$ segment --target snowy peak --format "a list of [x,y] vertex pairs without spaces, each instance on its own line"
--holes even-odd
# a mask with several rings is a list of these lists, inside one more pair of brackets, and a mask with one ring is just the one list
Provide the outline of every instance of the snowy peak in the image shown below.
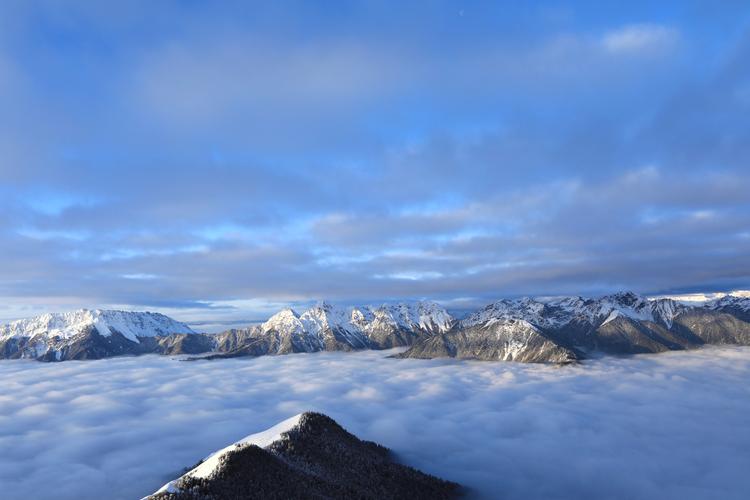
[[263,332],[276,331],[282,332],[299,333],[304,332],[304,327],[300,319],[300,317],[292,308],[285,308],[272,316],[260,326]]
[[721,298],[707,302],[704,307],[713,310],[736,309],[745,312],[750,312],[750,295],[742,294],[734,295],[732,293]]
[[455,322],[448,312],[441,306],[433,302],[420,301],[411,303],[385,304],[381,306],[346,307],[338,306],[325,302],[320,302],[299,315],[291,309],[285,309],[277,313],[262,325],[261,329],[264,333],[275,332],[282,335],[291,335],[315,337],[319,339],[331,334],[338,335],[350,340],[353,344],[361,344],[371,331],[385,329],[424,332],[430,334],[447,332]]
[[385,304],[375,309],[370,309],[375,321],[388,323],[393,326],[408,330],[420,329],[432,333],[444,333],[450,329],[454,320],[446,310],[441,306],[434,302],[422,301],[411,303],[401,303],[390,305]]
[[354,310],[350,308],[343,308],[337,307],[325,302],[321,302],[303,313],[300,317],[306,331],[317,333],[332,329],[352,330],[351,325],[352,319],[354,315]]
[[0,326],[0,338],[20,337],[59,338],[66,339],[93,329],[103,336],[108,336],[118,332],[128,339],[137,343],[139,337],[150,337],[181,333],[191,334],[195,332],[185,324],[174,320],[160,313],[119,311],[115,310],[94,310],[82,309],[77,311],[62,313],[48,313],[32,318],[19,320]]
[[388,449],[374,443],[360,440],[329,417],[320,413],[306,412],[290,418],[262,432],[251,435],[212,454],[182,476],[166,484],[157,492],[143,500],[207,499],[230,498],[391,498],[435,498],[446,499],[459,498],[459,485],[427,475],[413,468],[394,462]]
[[570,323],[588,324],[594,327],[602,326],[620,317],[663,324],[668,328],[672,326],[674,318],[688,307],[669,299],[650,299],[631,292],[622,292],[595,298],[584,298],[576,296],[545,299],[525,298],[509,300],[505,298],[471,314],[461,322],[461,327],[490,326],[500,321],[524,321],[540,329],[553,329],[560,328]]
[[632,292],[622,292],[602,297],[596,300],[596,317],[606,316],[606,319],[600,325],[606,324],[618,317],[625,317],[631,319],[642,321],[655,321],[654,313],[651,302],[646,298],[638,295]]

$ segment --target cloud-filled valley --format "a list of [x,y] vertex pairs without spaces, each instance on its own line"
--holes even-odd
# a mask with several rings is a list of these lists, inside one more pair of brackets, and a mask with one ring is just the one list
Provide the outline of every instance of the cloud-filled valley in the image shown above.
[[151,492],[208,453],[304,410],[324,411],[358,436],[390,446],[404,462],[470,487],[479,497],[526,498],[743,498],[750,485],[748,478],[750,435],[745,421],[750,410],[750,350],[740,347],[720,347],[694,351],[586,361],[582,365],[561,367],[507,363],[428,361],[385,359],[387,352],[325,353],[185,363],[176,358],[150,356],[52,364],[23,361],[0,362],[4,390],[0,398],[0,478],[5,498],[136,498]]

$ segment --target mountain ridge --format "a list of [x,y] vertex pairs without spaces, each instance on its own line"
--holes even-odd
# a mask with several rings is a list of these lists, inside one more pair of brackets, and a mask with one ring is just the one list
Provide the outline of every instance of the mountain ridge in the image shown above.
[[541,300],[527,297],[516,299],[502,299],[472,313],[462,320],[448,333],[429,339],[423,339],[396,357],[409,358],[450,357],[489,360],[566,363],[579,361],[594,353],[613,354],[632,354],[694,348],[705,344],[724,343],[750,344],[750,324],[745,314],[750,308],[750,299],[743,297],[725,298],[697,306],[689,305],[667,298],[647,298],[631,292],[619,292],[595,298],[585,298],[578,296],[561,297]]
[[338,306],[322,301],[299,313],[291,308],[282,309],[263,323],[213,334],[198,333],[185,324],[158,313],[82,309],[68,313],[50,313],[0,326],[0,358],[31,358],[46,361],[99,358],[127,354],[207,354],[209,359],[324,351],[346,351],[408,347],[399,357],[451,357],[492,360],[563,363],[576,362],[594,353],[623,354],[694,348],[709,343],[750,343],[750,297],[727,295],[695,306],[665,297],[649,298],[630,292],[619,292],[594,298],[578,296],[500,299],[474,311],[458,321],[440,304],[429,301],[406,302],[376,306]]
[[211,454],[177,479],[170,481],[157,491],[143,500],[206,500],[220,498],[244,498],[248,499],[287,498],[386,498],[445,499],[458,498],[461,493],[460,486],[396,462],[390,450],[373,442],[361,440],[347,431],[331,418],[321,413],[306,412],[287,419],[266,430],[246,437]]

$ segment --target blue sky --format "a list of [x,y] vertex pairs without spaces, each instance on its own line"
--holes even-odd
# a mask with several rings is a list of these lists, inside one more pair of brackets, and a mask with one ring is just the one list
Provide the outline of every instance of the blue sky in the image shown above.
[[645,293],[728,290],[750,286],[750,10],[744,2],[561,2],[70,2],[9,0],[0,5],[0,316],[7,319],[44,311],[98,306],[164,310],[185,319],[260,319],[282,304],[299,304],[322,298],[346,303],[429,297],[458,310],[505,296],[572,293],[593,294],[625,288]]

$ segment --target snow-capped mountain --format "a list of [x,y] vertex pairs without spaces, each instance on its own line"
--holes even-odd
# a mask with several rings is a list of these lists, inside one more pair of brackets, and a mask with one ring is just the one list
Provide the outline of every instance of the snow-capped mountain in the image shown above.
[[736,295],[730,294],[718,299],[709,301],[704,304],[704,307],[711,310],[732,314],[746,321],[750,321],[750,296],[746,292]]
[[32,318],[19,320],[0,326],[0,338],[17,337],[36,337],[68,339],[79,334],[95,329],[99,335],[108,336],[117,333],[134,342],[138,342],[138,337],[149,337],[179,333],[191,334],[195,332],[185,324],[159,313],[145,312],[135,312],[112,310],[96,310],[81,309],[72,312],[58,313],[48,313]]
[[522,361],[571,362],[584,358],[590,353],[628,354],[690,348],[709,343],[727,343],[750,344],[750,319],[748,299],[727,297],[705,306],[689,306],[668,298],[649,299],[630,292],[622,292],[597,298],[565,297],[542,299],[527,298],[497,301],[467,316],[448,333],[421,340],[400,356],[424,358],[451,356],[467,358]]
[[27,357],[52,360],[93,358],[121,354],[134,354],[148,351],[153,343],[153,338],[175,335],[195,335],[194,331],[186,325],[160,313],[81,309],[73,312],[44,314],[33,318],[19,320],[0,326],[0,353],[7,357]]
[[476,311],[457,322],[441,305],[426,301],[375,306],[343,307],[321,302],[301,313],[289,308],[279,311],[262,324],[215,334],[196,333],[186,325],[158,313],[86,310],[60,314],[49,314],[0,326],[0,358],[33,358],[45,361],[100,358],[125,354],[209,354],[209,358],[270,355],[303,352],[384,349],[401,346],[411,347],[399,357],[452,357],[531,362],[572,363],[593,353],[628,354],[692,348],[707,344],[750,344],[750,296],[730,295],[695,305],[668,298],[647,298],[631,292],[622,292],[596,298],[572,297],[503,299]]
[[482,309],[471,314],[461,321],[461,327],[466,328],[483,325],[488,326],[495,322],[513,319],[526,321],[538,328],[545,329],[560,328],[572,322],[585,323],[598,326],[610,322],[620,316],[636,320],[660,323],[670,327],[675,316],[687,307],[669,299],[648,299],[630,292],[623,292],[609,295],[594,299],[586,299],[579,296],[544,299],[524,298],[513,300],[504,299],[491,304]]
[[327,330],[335,330],[350,333],[355,343],[367,336],[365,332],[384,327],[406,330],[420,330],[431,333],[442,333],[449,330],[454,320],[443,307],[433,302],[421,301],[412,303],[402,303],[390,305],[355,307],[338,307],[325,302],[321,302],[299,315],[291,309],[283,309],[260,326],[263,332],[274,331],[295,334],[317,335]]
[[156,492],[142,500],[186,500],[217,498],[386,498],[449,499],[459,497],[459,485],[435,477],[394,461],[390,450],[375,443],[361,440],[348,432],[328,416],[319,413],[307,412],[287,419],[263,432],[253,434],[210,455],[179,478],[169,482]]
[[359,307],[340,307],[321,302],[300,314],[289,308],[281,310],[262,324],[243,329],[235,329],[213,335],[196,333],[188,326],[158,313],[93,310],[81,310],[69,313],[46,314],[35,318],[15,321],[0,327],[0,358],[32,358],[48,361],[98,358],[124,354],[200,354],[214,351],[219,356],[261,355],[340,350],[377,349],[411,345],[422,337],[449,331],[454,321],[444,308],[433,302],[421,302]]
[[[294,352],[314,352],[324,350],[352,350],[372,348],[378,349],[411,345],[419,339],[436,334],[448,332],[455,321],[443,307],[433,302],[420,301],[412,303],[386,304],[381,306],[339,307],[325,302],[321,302],[300,314],[289,308],[278,312],[261,325],[250,329],[229,331],[219,335],[219,344],[234,347],[225,351],[228,356],[244,355],[283,354]],[[236,342],[238,336],[245,338],[243,342]]]

